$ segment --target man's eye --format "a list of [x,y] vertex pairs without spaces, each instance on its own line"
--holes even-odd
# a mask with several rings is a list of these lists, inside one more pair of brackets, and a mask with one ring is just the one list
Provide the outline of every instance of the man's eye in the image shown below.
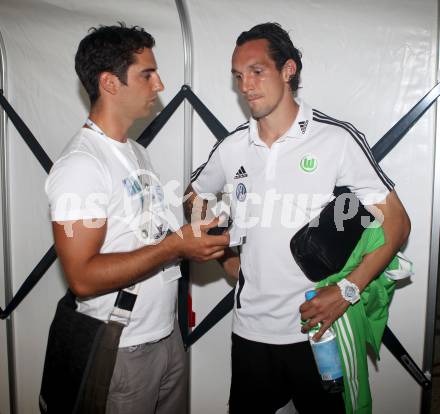
[[254,74],[259,75],[263,72],[261,69],[255,69],[254,72]]

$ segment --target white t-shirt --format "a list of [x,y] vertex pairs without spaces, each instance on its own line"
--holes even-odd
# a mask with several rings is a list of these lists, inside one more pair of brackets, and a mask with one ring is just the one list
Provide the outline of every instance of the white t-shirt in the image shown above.
[[[100,253],[128,252],[146,245],[159,242],[166,232],[169,211],[163,199],[163,191],[158,178],[154,175],[147,153],[143,147],[131,140],[124,143],[108,138],[88,128],[82,128],[72,139],[52,168],[46,182],[46,190],[49,200],[52,221],[89,220],[84,221],[84,225],[97,226],[100,222],[90,220],[102,218],[107,219],[107,231]],[[122,332],[120,348],[161,339],[171,333],[174,325],[177,290],[177,279],[181,272],[177,266],[171,266],[150,276],[140,283],[140,288],[129,324]],[[107,320],[113,308],[117,293],[116,292],[77,301],[78,311],[102,320]],[[149,191],[142,190],[141,185],[147,179]],[[150,208],[143,208],[148,201]],[[72,230],[66,227],[67,235]]]
[[233,322],[233,332],[247,339],[270,344],[285,344],[303,341],[308,338],[300,332],[300,319],[299,306],[305,301],[304,293],[315,285],[301,271],[290,253],[290,240],[295,233],[319,213],[333,198],[334,186],[348,186],[365,206],[378,203],[385,199],[393,185],[374,160],[363,135],[350,124],[338,121],[311,108],[301,101],[299,112],[290,129],[269,148],[259,137],[256,122],[251,120],[215,146],[207,161],[192,174],[192,185],[197,194],[227,192],[231,201],[231,215],[236,225],[240,225],[247,239],[241,248],[240,258],[244,281],[242,288],[237,283]]

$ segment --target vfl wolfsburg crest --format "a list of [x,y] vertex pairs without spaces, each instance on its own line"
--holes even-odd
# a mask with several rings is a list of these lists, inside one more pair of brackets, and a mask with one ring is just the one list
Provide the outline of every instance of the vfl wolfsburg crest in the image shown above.
[[243,183],[239,183],[236,189],[236,196],[239,201],[243,202],[246,198],[247,190],[244,184]]
[[301,160],[300,164],[300,168],[305,172],[309,173],[315,171],[317,168],[318,162],[316,158],[309,154],[304,156]]

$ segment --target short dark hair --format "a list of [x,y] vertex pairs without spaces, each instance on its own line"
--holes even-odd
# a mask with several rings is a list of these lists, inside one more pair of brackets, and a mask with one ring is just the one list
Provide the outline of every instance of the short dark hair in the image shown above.
[[267,23],[259,24],[246,31],[242,32],[237,39],[236,46],[240,46],[251,40],[266,39],[269,44],[269,54],[275,63],[277,70],[281,71],[285,63],[289,59],[293,59],[296,64],[297,69],[295,75],[289,80],[289,84],[292,91],[293,92],[297,91],[299,85],[300,73],[302,68],[301,53],[293,44],[287,32],[277,23],[272,23]]
[[134,53],[141,53],[144,48],[152,48],[155,44],[154,38],[142,28],[138,26],[128,27],[123,23],[119,23],[119,25],[93,27],[89,30],[89,34],[81,40],[75,58],[75,69],[78,76],[89,96],[92,106],[99,97],[99,75],[103,72],[110,72],[117,76],[122,83],[126,84],[127,80],[127,68],[136,61]]

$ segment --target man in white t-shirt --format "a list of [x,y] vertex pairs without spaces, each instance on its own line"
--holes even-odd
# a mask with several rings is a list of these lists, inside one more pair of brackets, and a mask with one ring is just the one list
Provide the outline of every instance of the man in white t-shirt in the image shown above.
[[[233,318],[232,351],[232,376],[229,406],[231,414],[273,414],[291,399],[299,413],[345,413],[341,395],[325,393],[305,333],[319,322],[323,325],[314,338],[319,339],[325,331],[353,303],[343,297],[342,287],[334,285],[319,290],[318,296],[304,304],[304,292],[314,287],[314,283],[306,278],[292,257],[289,247],[292,236],[320,212],[333,198],[334,186],[347,186],[377,217],[382,218],[386,244],[365,257],[361,264],[346,279],[352,291],[358,294],[381,272],[408,237],[410,225],[407,215],[393,188],[393,184],[374,160],[364,136],[349,123],[336,120],[294,98],[302,66],[301,54],[294,46],[287,32],[275,23],[259,24],[238,37],[232,59],[232,72],[238,88],[250,110],[252,118],[215,146],[206,162],[193,173],[192,182],[186,192],[190,196],[185,205],[185,215],[196,217],[207,205],[208,194],[227,193],[233,225],[229,232],[232,243],[241,244],[239,257],[229,250],[220,261],[228,274],[238,277]],[[301,320],[310,320],[301,332]]]
[[201,227],[193,234],[193,227],[186,225],[178,229],[169,227],[173,221],[162,186],[153,171],[145,149],[127,137],[127,131],[135,120],[148,115],[163,87],[152,50],[154,38],[138,26],[129,28],[122,24],[118,26],[102,26],[92,30],[80,43],[75,59],[75,69],[90,98],[91,106],[89,117],[79,132],[73,137],[52,169],[46,183],[46,191],[49,198],[55,244],[69,288],[77,297],[77,311],[107,322],[113,309],[118,290],[136,285],[137,296],[128,325],[123,329],[107,402],[107,414],[173,414],[186,412],[187,385],[187,372],[182,341],[175,323],[177,280],[180,276],[178,261],[183,257],[201,261],[220,258],[229,242],[229,235],[213,236],[207,234],[208,229],[217,223]]

